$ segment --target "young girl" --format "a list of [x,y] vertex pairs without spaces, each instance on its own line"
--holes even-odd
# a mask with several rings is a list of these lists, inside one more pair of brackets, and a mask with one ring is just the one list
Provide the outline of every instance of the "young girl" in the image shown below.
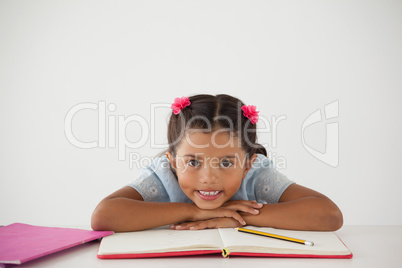
[[108,196],[99,203],[93,213],[91,222],[93,230],[135,231],[166,225],[175,230],[235,227],[246,225],[272,227],[285,229],[333,231],[339,229],[343,223],[342,213],[332,201],[322,194],[293,182],[276,170],[263,147],[257,143],[256,128],[258,113],[255,106],[246,106],[238,99],[228,95],[196,95],[191,97],[176,98],[172,107],[173,111],[168,126],[168,136],[169,148],[165,155],[156,159],[151,165],[144,169],[138,178],[131,183]]

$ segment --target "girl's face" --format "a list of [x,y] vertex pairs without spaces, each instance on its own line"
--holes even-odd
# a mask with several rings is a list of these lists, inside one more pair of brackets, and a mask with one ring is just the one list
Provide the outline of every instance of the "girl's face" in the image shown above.
[[179,184],[184,193],[201,209],[212,209],[220,207],[236,193],[240,186],[246,174],[256,157],[256,155],[251,156],[249,163],[246,159],[246,154],[240,145],[237,138],[231,136],[228,132],[216,131],[209,133],[204,133],[199,130],[194,130],[186,133],[181,141],[176,151],[176,159],[168,151],[167,155],[169,160],[177,175]]

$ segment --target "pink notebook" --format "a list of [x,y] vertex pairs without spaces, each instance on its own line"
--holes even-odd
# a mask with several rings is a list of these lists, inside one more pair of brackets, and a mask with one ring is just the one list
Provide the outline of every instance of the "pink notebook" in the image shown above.
[[59,251],[97,239],[113,234],[113,231],[93,231],[78,229],[36,226],[19,223],[15,223],[0,228],[0,263],[15,264],[19,264]]

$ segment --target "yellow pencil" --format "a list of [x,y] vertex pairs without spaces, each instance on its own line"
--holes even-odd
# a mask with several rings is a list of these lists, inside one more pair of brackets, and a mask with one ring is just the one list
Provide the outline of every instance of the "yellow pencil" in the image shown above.
[[269,233],[253,230],[239,227],[239,228],[236,229],[240,232],[241,232],[258,235],[272,238],[293,242],[310,246],[314,246],[314,243],[310,241],[283,236]]

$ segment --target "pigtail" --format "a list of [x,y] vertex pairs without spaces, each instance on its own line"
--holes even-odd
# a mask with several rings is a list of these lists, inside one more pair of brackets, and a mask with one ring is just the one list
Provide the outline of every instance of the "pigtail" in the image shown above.
[[263,154],[261,155],[267,156],[267,151],[265,147],[260,144],[258,144],[258,143],[254,145],[255,149],[254,148],[254,153],[259,154]]

